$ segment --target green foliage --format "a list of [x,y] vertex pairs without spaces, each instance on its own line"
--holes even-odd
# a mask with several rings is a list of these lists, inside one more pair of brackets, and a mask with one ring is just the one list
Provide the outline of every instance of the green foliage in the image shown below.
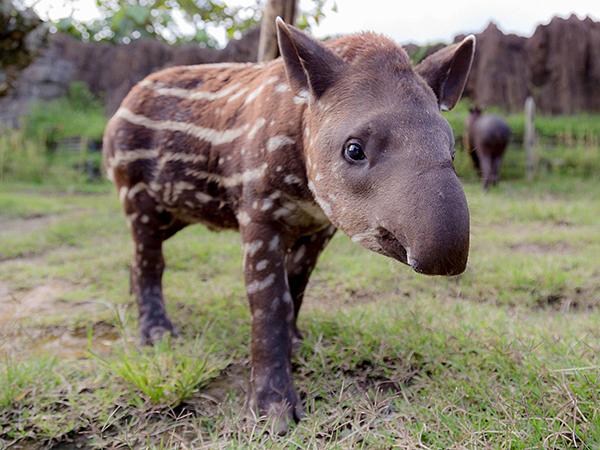
[[[184,42],[194,42],[209,47],[218,46],[212,31],[218,28],[224,29],[228,39],[239,38],[243,32],[254,26],[258,25],[264,5],[264,0],[248,6],[233,6],[222,0],[95,0],[102,16],[98,19],[90,21],[80,21],[72,17],[63,18],[55,23],[57,30],[69,33],[82,40],[97,41],[109,41],[115,43],[127,43],[140,38],[154,38],[171,43]],[[317,23],[323,18],[326,6],[331,0],[311,0],[307,2],[307,9],[301,12],[298,22],[303,29]],[[333,1],[332,9],[336,10],[336,5]]]
[[126,346],[109,358],[105,358],[93,352],[94,357],[100,361],[111,378],[117,377],[126,383],[132,390],[131,404],[140,404],[148,401],[152,404],[173,407],[178,405],[217,376],[228,364],[213,357],[214,351],[204,345],[204,340],[196,339],[192,345],[173,347],[173,343],[168,339],[164,339],[151,348],[140,351],[132,346]]
[[95,190],[97,186],[104,184],[99,182],[102,153],[98,151],[91,152],[87,147],[89,141],[84,139],[76,143],[74,148],[65,148],[59,145],[48,146],[47,140],[40,137],[29,137],[21,130],[4,129],[0,133],[0,184],[7,182],[34,183],[62,189]]
[[70,85],[67,96],[46,102],[42,101],[33,106],[30,113],[25,120],[24,126],[26,137],[34,139],[45,139],[50,146],[62,139],[74,137],[80,137],[92,140],[101,140],[107,120],[101,102],[90,92],[85,83],[75,82]]
[[412,63],[416,65],[422,61],[427,55],[429,50],[433,47],[437,47],[439,44],[435,43],[433,44],[429,44],[423,45],[418,47],[417,51],[409,55]]
[[7,357],[0,361],[0,409],[12,407],[16,406],[29,395],[43,395],[43,391],[49,386],[57,385],[61,382],[53,370],[57,362],[56,359],[48,356],[24,361],[18,361]]
[[93,96],[84,84],[78,82],[71,85],[67,96],[47,102],[39,102],[33,106],[29,115],[23,119],[23,125],[21,130],[5,129],[0,130],[0,182],[24,182],[60,186],[64,188],[75,186],[87,189],[83,184],[90,181],[96,181],[100,175],[101,160],[100,145],[107,119],[100,101]]
[[47,162],[46,148],[45,143],[40,140],[26,139],[23,133],[17,130],[5,129],[0,131],[0,182],[21,180],[31,182],[38,183],[42,181],[46,170]]
[[[541,144],[561,145],[570,146],[581,145],[600,146],[600,114],[581,113],[572,115],[537,115],[535,119],[535,127]],[[451,111],[444,114],[452,126],[457,142],[462,142],[462,137],[464,133],[465,121],[469,113],[470,100],[463,100]],[[485,108],[486,113],[496,114],[505,118],[511,129],[513,142],[522,143],[524,134],[525,122],[524,113],[517,113],[507,114],[495,107]]]

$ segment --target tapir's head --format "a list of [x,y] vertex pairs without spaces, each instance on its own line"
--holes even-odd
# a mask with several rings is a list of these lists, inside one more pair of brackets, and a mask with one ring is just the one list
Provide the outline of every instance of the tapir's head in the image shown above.
[[327,47],[278,19],[277,26],[279,44],[289,82],[294,91],[305,90],[311,94],[306,114],[305,153],[309,188],[325,213],[335,225],[365,247],[408,264],[417,272],[434,275],[453,275],[463,272],[467,262],[469,246],[469,213],[464,193],[453,167],[454,141],[452,130],[439,111],[452,108],[461,96],[470,70],[475,42],[472,36],[432,54],[413,69],[405,52],[388,39],[372,34],[358,35],[339,42],[343,59]]

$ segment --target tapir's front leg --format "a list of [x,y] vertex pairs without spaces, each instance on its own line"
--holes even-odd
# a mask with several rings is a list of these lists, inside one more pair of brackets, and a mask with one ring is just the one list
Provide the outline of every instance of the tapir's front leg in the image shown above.
[[302,338],[297,326],[297,322],[299,311],[301,307],[305,290],[311,274],[317,262],[319,255],[336,232],[336,229],[332,224],[324,229],[311,235],[303,236],[297,240],[287,258],[286,265],[288,277],[288,282],[294,305],[293,342],[294,346],[298,345]]
[[278,232],[269,225],[252,223],[241,230],[244,247],[244,268],[247,292],[251,308],[252,320],[251,358],[252,362],[250,402],[260,415],[266,415],[275,420],[275,432],[280,433],[286,432],[288,422],[292,419],[298,420],[301,415],[301,406],[293,385],[291,367],[292,324],[294,319],[294,308],[288,285],[285,264],[286,246]]

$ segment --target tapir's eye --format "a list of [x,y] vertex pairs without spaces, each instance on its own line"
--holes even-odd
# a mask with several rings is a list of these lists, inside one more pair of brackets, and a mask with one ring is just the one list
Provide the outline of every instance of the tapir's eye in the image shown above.
[[344,158],[350,162],[357,162],[365,160],[366,156],[363,151],[362,146],[358,141],[354,140],[350,140],[345,143],[344,149]]

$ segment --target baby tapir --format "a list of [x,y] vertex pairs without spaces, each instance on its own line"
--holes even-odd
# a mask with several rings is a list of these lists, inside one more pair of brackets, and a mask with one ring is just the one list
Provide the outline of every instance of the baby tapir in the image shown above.
[[483,181],[484,190],[497,184],[499,180],[500,168],[503,156],[509,143],[511,132],[507,123],[501,118],[497,116],[489,114],[482,114],[481,109],[477,107],[471,107],[469,115],[466,120],[466,147],[471,156],[474,165]]
[[301,406],[293,385],[290,360],[293,345],[301,336],[296,324],[306,285],[321,251],[338,228],[363,246],[409,265],[417,272],[434,275],[455,275],[465,270],[469,247],[469,214],[465,195],[453,168],[454,144],[453,132],[439,110],[452,108],[460,98],[470,69],[476,40],[471,36],[434,54],[413,69],[405,51],[389,39],[370,33],[348,36],[322,44],[277,19],[278,41],[282,57],[265,64],[215,64],[170,68],[149,76],[133,88],[107,126],[104,142],[105,166],[117,189],[133,234],[135,257],[132,269],[132,288],[139,306],[139,325],[143,342],[150,343],[175,330],[165,311],[161,282],[164,266],[161,243],[189,224],[202,223],[213,229],[239,229],[243,245],[245,281],[252,317],[250,402],[259,413],[274,417],[280,432],[285,430],[289,420],[301,417]]

